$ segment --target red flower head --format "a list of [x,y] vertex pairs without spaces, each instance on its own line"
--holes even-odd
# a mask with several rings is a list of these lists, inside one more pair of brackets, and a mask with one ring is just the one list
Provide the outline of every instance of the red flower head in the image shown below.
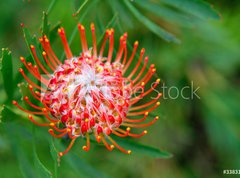
[[[66,39],[65,33],[63,27],[58,30],[67,58],[63,63],[58,59],[52,49],[49,41],[46,36],[41,37],[39,40],[44,50],[42,54],[47,66],[45,66],[41,63],[33,45],[30,46],[36,65],[26,61],[22,56],[20,58],[25,67],[35,78],[41,82],[41,86],[29,79],[22,68],[18,69],[29,84],[29,89],[34,97],[41,102],[41,107],[34,104],[30,101],[28,97],[24,97],[25,101],[36,111],[27,110],[22,107],[14,100],[13,104],[23,111],[30,114],[29,119],[38,126],[45,126],[50,127],[49,132],[52,136],[59,138],[68,135],[71,141],[67,149],[59,153],[60,157],[67,153],[78,137],[86,137],[86,146],[83,146],[83,150],[88,151],[90,147],[90,135],[94,135],[97,141],[103,143],[110,152],[115,147],[125,153],[130,154],[131,150],[126,150],[120,146],[112,139],[111,134],[121,137],[140,137],[146,134],[146,130],[139,134],[131,133],[131,128],[137,128],[146,127],[153,124],[159,117],[155,117],[151,122],[143,123],[147,117],[149,112],[155,109],[161,103],[157,101],[161,95],[160,94],[149,102],[141,105],[136,105],[138,101],[153,91],[160,81],[159,78],[149,89],[145,90],[145,86],[150,80],[156,70],[153,64],[146,70],[148,59],[147,55],[144,59],[145,49],[141,49],[137,64],[126,76],[126,72],[134,59],[139,44],[135,41],[132,53],[128,56],[126,44],[127,37],[126,33],[120,37],[119,47],[114,56],[114,30],[110,29],[106,31],[100,50],[98,51],[97,47],[94,24],[91,25],[92,39],[92,48],[89,48],[87,42],[85,34],[85,28],[79,24],[78,26],[82,47],[82,52],[79,57],[73,56]],[[45,115],[46,121],[40,123],[35,120],[32,115]],[[107,41],[109,46],[106,57],[104,52]],[[45,77],[40,75],[40,71],[45,74]],[[142,61],[144,65],[140,68]]]

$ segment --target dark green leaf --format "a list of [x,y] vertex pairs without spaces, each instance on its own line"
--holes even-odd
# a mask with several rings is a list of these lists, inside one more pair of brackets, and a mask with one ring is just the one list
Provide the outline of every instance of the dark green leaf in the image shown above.
[[21,145],[22,145],[21,139],[19,139],[19,135],[16,133],[16,129],[19,133],[20,131],[19,126],[13,123],[7,123],[9,124],[5,124],[5,130],[9,137],[10,144],[14,154],[16,157],[19,164],[19,168],[24,178],[29,178],[36,177],[34,171],[33,171],[34,169],[32,165],[27,157],[26,151],[25,151]]
[[150,20],[146,17],[141,14],[131,3],[129,0],[124,0],[124,1],[126,5],[136,18],[141,22],[150,30],[157,35],[167,41],[170,42],[180,43],[180,41],[172,34],[168,32]]
[[201,0],[161,0],[161,2],[165,2],[164,3],[172,6],[183,11],[196,16],[202,19],[219,19],[219,17],[218,13],[214,10],[213,9],[209,4]]
[[112,9],[113,14],[120,14],[119,18],[123,24],[130,28],[134,27],[133,26],[133,23],[130,12],[126,10],[126,8],[122,5],[120,1],[116,1],[108,0],[107,1],[109,5]]
[[36,146],[35,146],[36,144],[34,139],[33,141],[33,155],[34,165],[36,172],[38,176],[38,177],[45,178],[52,178],[52,174],[43,164],[40,160],[37,154]]
[[51,42],[55,41],[55,40],[57,36],[58,32],[57,33],[58,30],[61,26],[61,22],[58,22],[56,25],[51,28],[49,35],[49,39]]
[[3,78],[3,81],[4,87],[9,99],[12,99],[13,94],[14,90],[13,77],[13,73],[12,58],[11,51],[5,48],[3,48],[2,51],[2,56],[0,60],[0,67]]
[[66,156],[66,160],[71,167],[77,172],[80,174],[84,175],[88,177],[101,178],[108,178],[108,176],[103,173],[102,173],[94,168],[90,165],[81,159],[76,155],[71,154],[73,153],[68,153]]
[[182,26],[191,27],[197,20],[195,17],[194,19],[192,15],[188,15],[184,13],[179,12],[172,9],[159,4],[148,1],[142,0],[137,0],[133,2],[137,3],[137,4],[141,7],[146,10],[154,14],[154,15],[159,17],[173,22],[178,24]]
[[11,121],[19,117],[16,113],[12,112],[12,111],[8,106],[4,105],[3,104],[0,108],[0,123],[3,122],[3,123]]
[[[67,153],[67,154],[62,157],[63,161],[66,161],[69,166],[79,175],[83,175],[81,176],[86,177],[92,178],[90,177],[99,178],[106,178],[110,177],[106,175],[98,170],[97,170],[79,157],[79,156],[74,154],[70,152]],[[61,150],[64,150],[64,146],[58,141],[54,142],[53,138],[50,142],[51,146],[51,153],[54,160],[57,164],[58,155],[57,157],[58,153],[56,150],[55,145]],[[94,143],[96,142],[95,140]]]
[[46,12],[43,12],[43,16],[42,27],[42,35],[47,35],[48,37],[49,34],[50,26],[48,22],[48,16]]
[[[31,51],[30,45],[31,46],[32,44],[35,48],[36,52],[36,54],[41,64],[45,64],[45,60],[43,58],[41,50],[40,52],[39,43],[35,35],[31,36],[30,32],[29,32],[28,28],[24,27],[23,26],[23,30],[25,41],[29,50],[29,52],[31,55],[32,59],[34,59],[34,57]],[[40,73],[44,73],[40,67],[39,69]],[[35,64],[35,61],[33,60],[30,61],[34,64]]]
[[55,147],[54,142],[54,138],[50,138],[52,139],[49,139],[50,149],[51,156],[53,160],[54,168],[54,172],[53,177],[56,178],[57,178],[58,168],[58,158],[59,160],[58,154]]
[[159,149],[144,145],[137,143],[134,142],[126,139],[120,139],[116,137],[114,137],[117,143],[126,149],[130,149],[132,152],[132,154],[137,153],[148,156],[155,158],[171,158],[172,156],[172,154],[168,152],[164,151],[162,151]]

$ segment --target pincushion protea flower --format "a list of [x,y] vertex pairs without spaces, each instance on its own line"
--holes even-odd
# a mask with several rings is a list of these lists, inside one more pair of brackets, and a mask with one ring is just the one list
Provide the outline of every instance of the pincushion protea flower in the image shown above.
[[[155,109],[161,103],[157,101],[161,95],[160,94],[149,102],[141,105],[136,105],[140,100],[153,91],[159,83],[161,79],[157,79],[149,89],[145,90],[145,86],[150,80],[156,70],[153,64],[147,69],[148,56],[144,57],[145,49],[141,49],[137,64],[132,71],[129,71],[127,77],[125,74],[137,54],[138,42],[135,42],[133,49],[129,57],[126,44],[127,38],[127,33],[120,37],[119,46],[114,58],[114,29],[107,29],[100,49],[98,53],[94,24],[91,24],[92,44],[92,48],[89,48],[87,43],[84,26],[80,24],[78,26],[82,47],[82,53],[77,57],[73,56],[68,44],[65,33],[63,28],[59,28],[58,32],[62,42],[67,59],[62,63],[57,57],[53,51],[47,36],[42,36],[39,40],[44,50],[42,54],[47,66],[41,64],[34,45],[29,45],[36,64],[29,63],[22,57],[19,58],[26,68],[39,82],[34,83],[26,74],[24,70],[20,67],[19,71],[28,83],[29,88],[34,98],[40,101],[42,106],[36,106],[26,95],[24,99],[34,110],[26,110],[15,101],[12,102],[21,110],[29,114],[30,121],[39,126],[50,127],[49,132],[52,136],[59,138],[67,136],[72,140],[64,152],[59,152],[59,156],[62,156],[68,152],[78,137],[86,137],[86,145],[82,148],[87,152],[90,148],[90,135],[95,136],[96,140],[103,143],[110,152],[115,147],[125,153],[130,154],[131,150],[126,150],[120,146],[112,139],[111,134],[121,137],[140,137],[146,134],[146,130],[139,134],[131,133],[131,128],[137,128],[146,127],[152,125],[159,117],[155,117],[151,122],[143,123],[147,117],[149,112]],[[47,120],[40,122],[34,119],[33,115],[44,115]],[[108,47],[106,58],[103,54],[108,41]],[[46,75],[42,77],[41,72]]]

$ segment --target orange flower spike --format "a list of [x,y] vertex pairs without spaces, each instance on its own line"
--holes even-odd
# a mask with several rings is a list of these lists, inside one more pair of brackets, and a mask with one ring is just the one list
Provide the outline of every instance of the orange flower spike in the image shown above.
[[63,44],[66,55],[66,56],[68,59],[73,57],[72,53],[70,49],[66,38],[64,29],[63,28],[59,28],[58,31],[59,34]]

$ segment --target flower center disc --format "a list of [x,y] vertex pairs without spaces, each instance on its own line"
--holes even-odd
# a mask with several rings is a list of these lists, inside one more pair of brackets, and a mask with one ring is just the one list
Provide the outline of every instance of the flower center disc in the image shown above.
[[70,128],[73,135],[83,135],[87,132],[90,133],[92,132],[110,134],[112,129],[118,128],[120,126],[128,111],[131,87],[131,86],[123,76],[122,71],[122,65],[117,62],[113,63],[105,62],[101,59],[93,59],[89,53],[84,53],[79,57],[74,57],[67,60],[56,69],[50,80],[47,91],[43,95],[43,100],[50,109],[53,117],[58,119],[68,128]]

